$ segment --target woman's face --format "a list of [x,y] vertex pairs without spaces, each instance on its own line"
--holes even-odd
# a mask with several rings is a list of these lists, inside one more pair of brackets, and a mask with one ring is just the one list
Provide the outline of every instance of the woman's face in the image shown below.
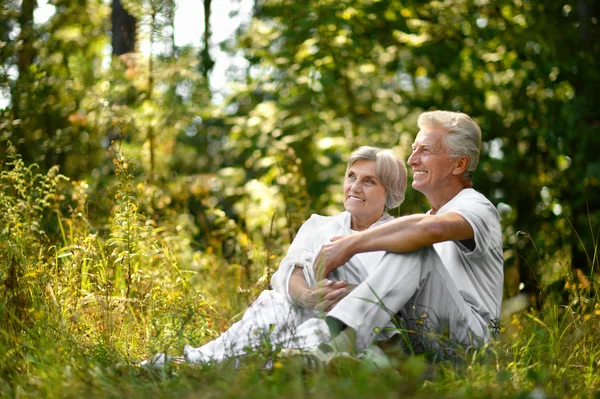
[[379,219],[383,213],[386,201],[386,189],[379,179],[376,174],[376,162],[369,160],[358,160],[352,164],[346,173],[344,184],[344,205],[346,210],[352,214],[353,228],[366,228]]

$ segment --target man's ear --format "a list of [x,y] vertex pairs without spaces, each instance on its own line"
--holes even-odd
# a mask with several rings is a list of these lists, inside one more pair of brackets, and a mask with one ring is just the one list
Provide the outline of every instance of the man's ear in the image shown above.
[[464,157],[457,158],[455,166],[453,171],[453,175],[462,175],[467,169],[470,163],[470,158],[466,156],[462,156]]

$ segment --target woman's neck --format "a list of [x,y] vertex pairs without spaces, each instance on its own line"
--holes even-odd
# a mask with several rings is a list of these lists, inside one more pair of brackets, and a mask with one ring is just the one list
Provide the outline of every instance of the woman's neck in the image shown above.
[[351,229],[355,231],[362,231],[368,229],[371,225],[375,223],[380,219],[383,214],[383,212],[380,216],[375,219],[363,219],[356,217],[353,214],[351,217]]

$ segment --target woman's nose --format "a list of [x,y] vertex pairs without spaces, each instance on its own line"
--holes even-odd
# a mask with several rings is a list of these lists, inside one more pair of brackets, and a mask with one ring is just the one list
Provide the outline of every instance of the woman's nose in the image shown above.
[[360,181],[358,180],[357,180],[352,184],[351,189],[353,191],[360,191],[361,188],[362,190],[362,185]]

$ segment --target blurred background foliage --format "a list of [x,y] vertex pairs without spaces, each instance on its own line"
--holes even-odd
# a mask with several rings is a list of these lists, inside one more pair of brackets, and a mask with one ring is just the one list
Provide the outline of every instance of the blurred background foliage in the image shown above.
[[[249,301],[264,289],[300,225],[311,213],[334,214],[342,210],[342,180],[348,155],[359,145],[392,147],[406,159],[417,131],[416,120],[421,111],[436,109],[462,111],[474,117],[484,132],[483,150],[474,185],[497,206],[502,219],[505,250],[505,298],[529,296],[519,308],[539,304],[540,312],[504,318],[506,364],[481,368],[490,387],[511,381],[513,390],[534,389],[541,380],[524,376],[540,364],[557,371],[558,392],[564,392],[568,375],[585,394],[597,390],[598,272],[597,242],[600,237],[600,134],[600,112],[595,100],[600,92],[600,2],[593,0],[451,0],[437,1],[389,0],[202,0],[197,23],[206,27],[198,42],[180,47],[175,40],[177,0],[49,0],[54,12],[45,22],[35,22],[42,0],[5,0],[0,3],[0,376],[0,395],[70,396],[91,390],[112,397],[156,378],[141,379],[137,371],[120,368],[161,351],[179,355],[185,342],[196,346],[213,338],[239,318]],[[252,13],[218,48],[237,61],[220,71],[210,17],[228,3],[232,21],[248,2]],[[409,188],[406,201],[393,215],[427,211],[425,197]],[[457,386],[481,380],[460,372],[448,376]],[[215,90],[215,74],[227,77],[226,88]]]
[[[227,97],[215,102],[211,87],[210,23],[198,44],[179,47],[174,44],[174,0],[51,0],[57,12],[44,24],[34,24],[35,0],[5,0],[0,9],[0,91],[10,100],[0,112],[3,212],[22,212],[2,227],[2,267],[17,274],[3,273],[6,300],[25,301],[27,289],[11,292],[18,280],[51,257],[55,268],[68,258],[79,270],[79,280],[57,286],[75,286],[82,296],[92,293],[128,299],[152,298],[153,288],[161,278],[201,290],[207,303],[241,304],[268,285],[268,280],[298,227],[312,212],[332,214],[342,210],[342,179],[348,154],[359,145],[391,146],[406,159],[417,131],[416,120],[421,112],[433,109],[457,110],[473,116],[484,132],[484,147],[474,186],[494,202],[503,218],[507,298],[524,290],[537,295],[577,274],[584,281],[595,276],[593,268],[600,231],[600,112],[595,100],[600,92],[600,3],[590,0],[456,0],[434,1],[390,0],[324,0],[305,2],[290,0],[254,0],[252,18],[238,29],[234,38],[220,44],[223,51],[243,56],[247,63],[230,67]],[[33,178],[58,179],[56,167],[67,178],[51,183],[51,201],[35,207],[26,199],[44,197],[20,188]],[[409,188],[407,200],[393,215],[427,211],[425,198]],[[220,2],[203,0],[205,22]],[[15,242],[16,227],[28,226],[30,235]],[[159,303],[165,310],[176,300],[165,295]],[[225,287],[234,288],[239,295],[219,296]],[[48,270],[48,276],[68,278]],[[190,300],[188,309],[198,310]]]

